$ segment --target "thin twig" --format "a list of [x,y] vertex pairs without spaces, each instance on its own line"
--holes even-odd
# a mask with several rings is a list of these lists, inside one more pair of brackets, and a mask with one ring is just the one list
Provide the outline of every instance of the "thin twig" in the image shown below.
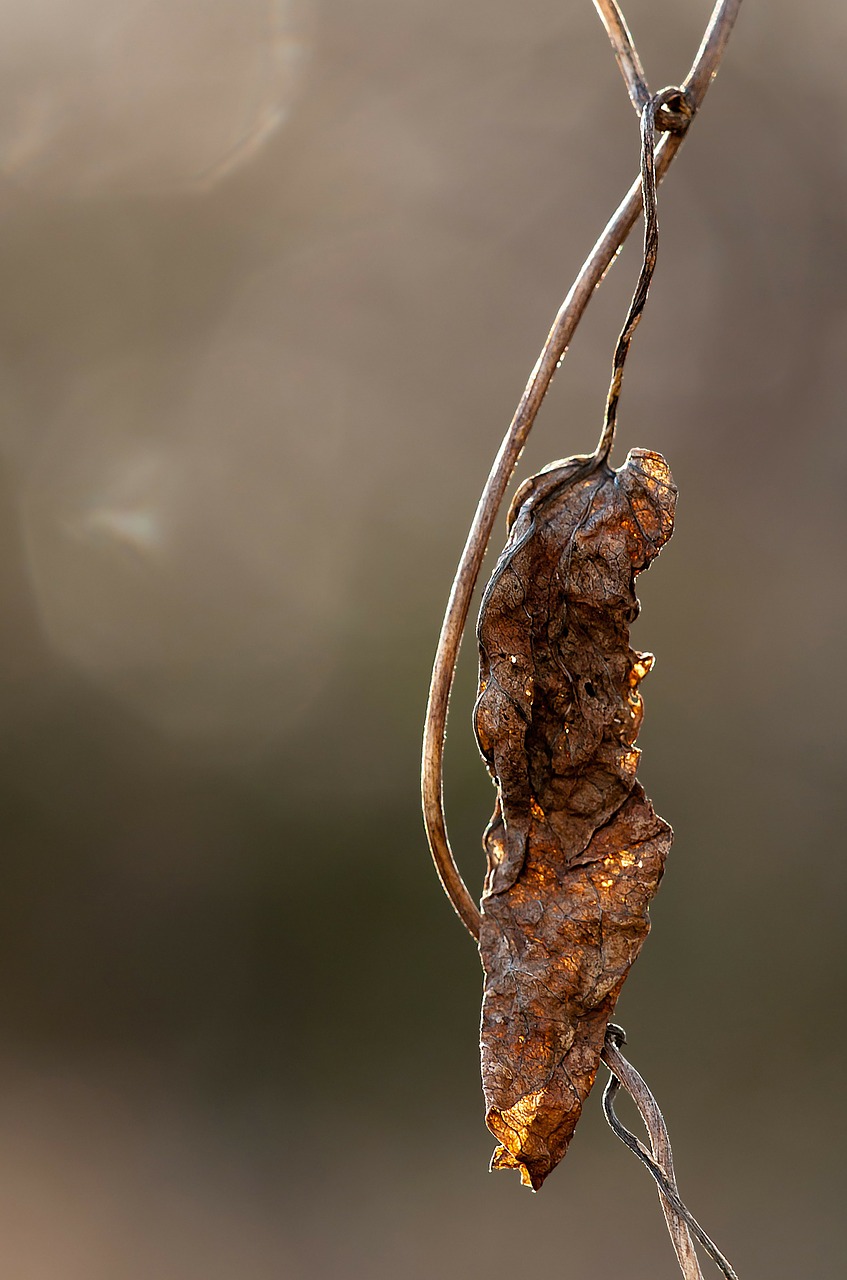
[[[643,263],[631,304],[614,352],[612,375],[601,434],[594,456],[595,466],[607,462],[614,440],[618,405],[622,385],[624,368],[631,342],[644,310],[658,255],[659,235],[655,166],[655,119],[658,102],[650,96],[641,112],[641,186],[644,216],[644,242]],[[679,91],[666,90],[664,97]]]
[[[620,1029],[609,1026],[602,1057],[612,1074],[612,1079],[617,1079],[629,1093],[636,1105],[649,1134],[653,1157],[664,1173],[670,1186],[677,1192],[671,1145],[663,1115],[645,1081],[620,1051],[621,1036]],[[687,1223],[659,1189],[659,1196],[666,1223],[684,1280],[703,1280]]]
[[[638,217],[641,201],[641,177],[632,185],[582,267],[555,320],[486,481],[455,576],[436,651],[424,730],[422,770],[422,794],[425,825],[435,866],[450,901],[472,935],[479,937],[480,912],[461,877],[450,848],[443,807],[443,757],[448,706],[463,632],[477,578],[503,496],[550,383],[590,299]],[[718,0],[696,59],[682,87],[686,112],[695,115],[717,70],[742,0]],[[664,136],[655,151],[656,180],[660,182],[682,143],[682,131]]]
[[[675,1179],[669,1138],[660,1109],[642,1077],[619,1051],[626,1037],[621,1028],[609,1023],[602,1056],[612,1074],[603,1096],[603,1110],[610,1127],[649,1170],[657,1183],[670,1236],[685,1280],[703,1280],[688,1229],[692,1232],[727,1280],[738,1280],[737,1274],[726,1258],[680,1199]],[[621,1083],[627,1089],[638,1107],[650,1134],[652,1150],[648,1150],[619,1120],[614,1110],[614,1097]]]
[[595,7],[602,21],[611,44],[632,103],[639,116],[650,99],[650,93],[643,68],[629,28],[616,0],[594,0]]

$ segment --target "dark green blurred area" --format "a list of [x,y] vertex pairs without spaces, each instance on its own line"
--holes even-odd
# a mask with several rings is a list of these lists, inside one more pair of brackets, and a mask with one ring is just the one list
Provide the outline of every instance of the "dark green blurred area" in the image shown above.
[[[490,1177],[476,1062],[479,964],[431,871],[418,810],[418,751],[429,670],[449,583],[483,479],[561,297],[637,166],[638,128],[591,5],[368,2],[353,9],[331,0],[301,22],[309,57],[283,124],[249,160],[207,188],[75,189],[8,176],[0,240],[2,389],[2,791],[6,836],[0,923],[0,1260],[20,1280],[506,1278],[532,1271],[574,1280],[672,1276],[674,1263],[649,1179],[603,1127],[596,1094],[565,1163],[537,1198],[504,1175]],[[634,642],[658,655],[645,692],[642,781],[677,833],[650,938],[618,1005],[633,1057],[666,1108],[683,1196],[744,1277],[837,1276],[845,1264],[840,1218],[845,894],[845,464],[843,350],[847,329],[844,13],[836,3],[747,3],[720,76],[660,198],[662,241],[655,287],[627,369],[617,446],[661,449],[680,488],[677,535],[639,587],[643,607]],[[541,415],[520,473],[594,444],[614,345],[638,266],[633,244],[597,295]],[[471,886],[481,883],[480,837],[494,797],[470,735],[475,656],[469,639],[453,704],[446,798],[454,845]],[[653,87],[681,78],[700,38],[707,4],[626,4]]]

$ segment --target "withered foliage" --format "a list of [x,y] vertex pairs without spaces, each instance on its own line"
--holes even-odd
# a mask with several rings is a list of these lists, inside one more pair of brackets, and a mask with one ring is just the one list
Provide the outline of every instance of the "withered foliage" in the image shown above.
[[499,1141],[491,1167],[519,1169],[523,1183],[537,1190],[564,1154],[596,1075],[606,1027],[625,978],[649,930],[648,906],[657,889],[672,836],[635,779],[640,752],[634,746],[643,714],[639,685],[654,660],[629,648],[629,628],[639,609],[633,582],[672,534],[676,490],[665,460],[655,452],[633,449],[618,472],[583,457],[556,463],[520,487],[510,512],[508,541],[484,595],[479,618],[480,680],[474,722],[479,746],[498,787],[498,802],[484,838],[488,867],[483,897],[480,948],[485,974],[481,1032],[482,1071],[487,1125]]

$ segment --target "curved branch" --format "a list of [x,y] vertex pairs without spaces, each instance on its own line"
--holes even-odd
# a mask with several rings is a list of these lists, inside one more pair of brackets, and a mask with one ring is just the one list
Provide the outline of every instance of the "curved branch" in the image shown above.
[[[547,389],[590,300],[638,217],[640,206],[640,178],[633,183],[586,260],[557,315],[497,455],[479,501],[453,584],[435,655],[424,729],[422,769],[422,795],[425,825],[433,859],[441,882],[457,913],[473,936],[479,937],[480,913],[458,870],[449,844],[443,807],[443,757],[448,707],[462,635],[478,575],[502,499]],[[717,71],[742,0],[718,0],[697,56],[683,86],[686,104],[693,117]],[[656,179],[660,181],[680,147],[683,134],[665,134],[655,151]]]

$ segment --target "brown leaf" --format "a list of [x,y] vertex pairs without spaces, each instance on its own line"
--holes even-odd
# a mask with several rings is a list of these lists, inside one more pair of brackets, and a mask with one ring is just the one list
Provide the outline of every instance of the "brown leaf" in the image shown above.
[[642,702],[638,687],[654,659],[629,647],[629,627],[639,611],[633,583],[672,534],[676,490],[665,460],[653,451],[633,450],[617,473],[582,457],[556,463],[521,486],[511,508],[509,539],[483,597],[478,628],[481,675],[474,722],[480,748],[498,787],[497,806],[484,838],[488,867],[482,904],[480,950],[485,972],[481,1043],[486,1122],[500,1142],[491,1167],[520,1169],[523,1183],[537,1189],[564,1154],[597,1071],[605,1030],[624,980],[649,930],[648,905],[656,891],[672,836],[636,781]]

